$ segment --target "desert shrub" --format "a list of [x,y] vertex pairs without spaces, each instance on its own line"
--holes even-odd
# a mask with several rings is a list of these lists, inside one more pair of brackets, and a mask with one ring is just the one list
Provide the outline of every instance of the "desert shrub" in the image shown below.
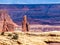
[[23,44],[21,42],[17,41],[18,44]]
[[51,34],[48,36],[56,36],[56,34]]
[[12,36],[12,34],[8,34],[8,36]]
[[2,32],[1,35],[4,35],[4,32]]
[[12,39],[18,39],[18,35],[16,34],[14,35],[13,35]]

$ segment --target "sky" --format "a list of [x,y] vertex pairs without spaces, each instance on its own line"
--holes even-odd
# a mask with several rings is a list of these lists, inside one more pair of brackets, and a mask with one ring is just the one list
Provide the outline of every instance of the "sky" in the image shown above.
[[0,4],[57,4],[55,3],[60,4],[60,0],[0,0]]

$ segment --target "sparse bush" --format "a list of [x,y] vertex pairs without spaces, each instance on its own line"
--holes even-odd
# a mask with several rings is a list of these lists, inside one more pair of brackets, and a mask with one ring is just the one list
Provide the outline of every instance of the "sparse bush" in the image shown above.
[[18,35],[16,34],[14,35],[13,35],[12,39],[18,39]]
[[1,35],[4,35],[4,32],[2,32]]
[[56,34],[51,34],[48,36],[56,36]]
[[8,36],[12,36],[12,34],[8,34]]
[[18,44],[23,44],[21,42],[17,41]]

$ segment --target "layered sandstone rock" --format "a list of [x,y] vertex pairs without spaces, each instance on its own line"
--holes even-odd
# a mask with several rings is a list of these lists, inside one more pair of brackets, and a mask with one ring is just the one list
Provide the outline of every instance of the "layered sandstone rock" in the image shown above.
[[15,29],[13,28],[17,26],[12,20],[8,14],[6,10],[0,10],[0,32],[3,31],[13,31]]
[[[1,34],[0,37],[0,45],[48,45],[48,44],[41,40],[39,39],[41,38],[38,39],[39,36],[31,36],[33,35],[29,36],[31,35],[27,36],[29,35],[24,32],[5,32],[3,36]],[[18,35],[18,39],[13,39],[11,38],[15,35],[13,34],[17,34]],[[10,36],[7,35],[11,34],[10,35]]]
[[25,31],[29,31],[29,22],[28,24],[26,14],[23,18],[22,25],[22,31],[27,32]]

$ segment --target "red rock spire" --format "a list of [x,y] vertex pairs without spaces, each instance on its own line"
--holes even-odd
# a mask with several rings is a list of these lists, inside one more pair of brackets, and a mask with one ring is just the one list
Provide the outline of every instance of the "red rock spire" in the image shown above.
[[28,25],[26,14],[23,18],[22,25],[22,31],[25,32],[29,31],[29,23]]

